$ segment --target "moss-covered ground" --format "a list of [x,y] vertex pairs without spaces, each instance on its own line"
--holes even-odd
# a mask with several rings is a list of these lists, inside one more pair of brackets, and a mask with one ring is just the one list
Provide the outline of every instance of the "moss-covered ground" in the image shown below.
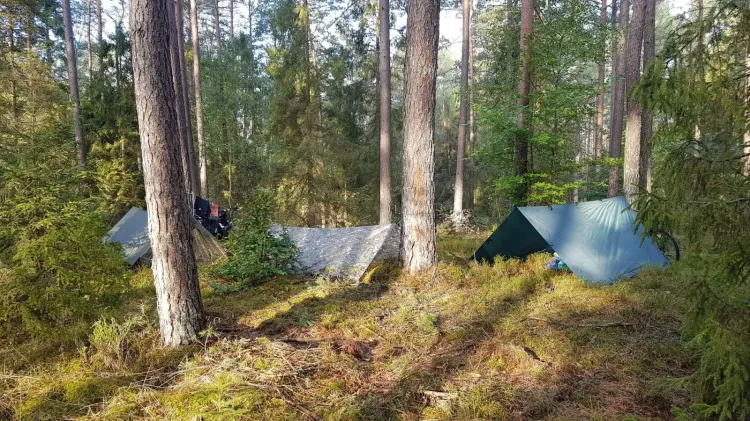
[[527,262],[505,261],[492,266],[472,264],[459,257],[469,255],[483,236],[442,236],[439,246],[441,262],[435,271],[412,277],[401,273],[394,261],[373,266],[360,284],[282,277],[242,293],[216,295],[206,286],[203,299],[211,321],[201,344],[179,349],[160,348],[148,270],[134,274],[133,295],[119,320],[100,322],[74,351],[31,345],[0,350],[0,419],[144,420],[148,419],[203,420],[257,419],[262,420],[644,420],[671,419],[670,407],[687,405],[690,397],[681,387],[680,379],[690,373],[693,355],[679,333],[687,303],[683,284],[668,270],[651,270],[611,286],[588,286],[572,275],[543,269],[548,256],[533,256]]

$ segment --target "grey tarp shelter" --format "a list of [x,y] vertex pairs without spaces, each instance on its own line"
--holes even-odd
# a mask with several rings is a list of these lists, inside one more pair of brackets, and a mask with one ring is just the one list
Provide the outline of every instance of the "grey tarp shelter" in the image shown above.
[[648,235],[642,242],[643,226],[635,227],[635,214],[623,196],[603,200],[572,204],[550,206],[520,207],[514,209],[508,217],[474,254],[474,260],[492,262],[497,255],[507,258],[524,258],[530,254],[545,250],[554,250],[577,276],[590,283],[612,283],[621,278],[633,276],[642,268],[649,265],[663,266],[669,264],[663,254]]
[[[132,267],[138,260],[149,255],[151,250],[150,241],[148,235],[148,218],[145,210],[133,206],[109,232],[103,240],[105,242],[117,242],[121,244],[123,249],[123,256]],[[191,216],[193,244],[197,262],[204,264],[212,264],[222,257],[226,256],[226,252],[221,244],[202,226]]]
[[285,227],[275,225],[271,228],[271,232],[277,235],[285,231],[293,241],[298,249],[297,264],[297,272],[309,275],[320,275],[340,279],[359,280],[372,263],[389,258],[393,258],[399,256],[400,236],[400,226],[396,224],[389,225],[331,228]]

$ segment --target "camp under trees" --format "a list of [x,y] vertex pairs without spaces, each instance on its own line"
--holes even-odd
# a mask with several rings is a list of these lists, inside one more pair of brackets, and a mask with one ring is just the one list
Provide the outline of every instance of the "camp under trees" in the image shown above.
[[180,123],[175,98],[181,96],[181,92],[175,91],[176,79],[168,76],[176,72],[173,51],[175,31],[173,2],[169,0],[133,0],[130,7],[130,26],[133,44],[133,69],[140,133],[142,141],[143,166],[149,226],[149,235],[153,257],[153,270],[160,330],[165,345],[184,345],[196,341],[205,324],[197,271],[190,233],[190,214],[186,205],[185,176],[182,144],[178,128]]
[[435,0],[418,0],[411,3],[407,20],[407,39],[405,71],[406,83],[404,105],[403,190],[403,229],[401,262],[404,268],[412,273],[437,265],[435,211],[433,202],[435,193],[434,172],[435,87],[437,72],[437,54],[439,19],[439,3]]
[[750,75],[750,8],[737,1],[576,0],[438,1],[254,0],[4,0],[0,8],[0,419],[327,419],[567,419],[644,419],[723,421],[750,419],[750,265]]

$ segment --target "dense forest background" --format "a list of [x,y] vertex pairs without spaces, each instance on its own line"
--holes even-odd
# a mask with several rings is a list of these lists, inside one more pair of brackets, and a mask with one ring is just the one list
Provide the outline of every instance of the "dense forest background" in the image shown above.
[[[682,334],[697,350],[697,368],[690,378],[699,403],[681,415],[741,419],[750,415],[750,292],[750,130],[750,3],[736,0],[696,1],[677,11],[669,2],[635,0],[633,5],[586,1],[478,1],[470,5],[469,61],[458,58],[453,40],[439,39],[435,118],[435,207],[439,223],[489,228],[499,223],[514,206],[579,202],[626,194],[648,230],[666,230],[677,234],[688,259],[676,269],[690,284],[691,307]],[[126,1],[4,0],[0,6],[0,281],[0,329],[10,342],[58,334],[73,341],[89,328],[91,319],[115,305],[128,287],[130,274],[118,259],[118,249],[98,243],[107,230],[132,206],[145,207],[143,172]],[[284,225],[338,227],[377,224],[379,220],[380,141],[378,4],[361,0],[191,1],[183,4],[184,78],[195,191],[242,216],[260,199],[273,203],[273,221]],[[391,220],[401,218],[407,3],[394,1],[391,6]],[[459,25],[461,4],[443,2],[443,24]],[[462,67],[467,68],[469,90],[461,90]],[[461,98],[467,99],[466,123],[461,122]],[[462,183],[460,200],[456,196],[457,174]],[[456,219],[457,200],[466,217]],[[63,5],[69,3],[69,21],[64,20]]]

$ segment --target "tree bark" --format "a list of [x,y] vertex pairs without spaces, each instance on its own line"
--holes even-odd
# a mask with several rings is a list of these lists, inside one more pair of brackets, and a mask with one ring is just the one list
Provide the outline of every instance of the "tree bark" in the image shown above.
[[[606,56],[604,53],[598,66],[598,87],[599,91],[597,95],[596,122],[596,126],[594,146],[594,157],[597,159],[601,158],[602,154],[604,130],[604,112],[605,90],[605,68]],[[600,17],[602,26],[606,26],[608,21],[607,12],[607,0],[602,0],[601,5],[601,17]]]
[[64,25],[64,33],[66,45],[66,52],[68,64],[68,74],[69,80],[70,98],[73,108],[73,115],[77,163],[80,168],[86,165],[86,154],[81,121],[80,101],[79,92],[77,64],[75,45],[71,15],[70,0],[62,0]]
[[133,68],[136,102],[140,134],[150,239],[153,257],[152,266],[156,291],[161,336],[164,344],[172,346],[188,344],[195,341],[205,325],[197,271],[191,238],[190,211],[184,205],[184,173],[182,169],[180,139],[178,135],[178,116],[175,104],[180,92],[175,92],[172,71],[174,27],[171,16],[175,16],[173,0],[132,0],[130,7],[130,31],[132,42]]
[[176,114],[181,153],[180,154],[182,165],[183,177],[185,196],[185,203],[189,204],[191,195],[193,191],[191,180],[191,165],[190,160],[188,127],[185,112],[185,108],[183,92],[184,91],[181,61],[183,61],[183,56],[179,48],[179,37],[174,0],[167,0],[170,6],[168,15],[169,33],[168,39],[171,64],[171,75],[173,83],[174,101],[174,107]]
[[251,48],[253,44],[253,15],[254,11],[253,0],[248,0],[248,31],[250,42],[249,41]]
[[380,106],[380,169],[379,192],[379,223],[382,225],[391,223],[391,166],[390,162],[391,108],[391,79],[390,56],[390,15],[389,0],[379,0],[379,84]]
[[28,57],[31,57],[33,53],[34,26],[34,19],[30,9],[26,11],[25,22],[25,26],[27,34],[26,41],[26,49]]
[[229,4],[230,24],[230,40],[234,40],[234,2],[233,0],[229,0]]
[[[697,0],[695,7],[695,11],[697,12],[698,34],[696,48],[696,58],[695,62],[697,66],[698,74],[698,81],[702,84],[706,82],[705,71],[704,50],[705,52],[705,38],[704,15],[704,4],[703,0]],[[699,141],[702,136],[701,131],[700,112],[697,114],[694,129],[694,140]]]
[[459,117],[459,121],[457,145],[457,155],[456,174],[454,188],[454,201],[452,217],[454,224],[459,225],[464,225],[463,199],[464,193],[464,172],[465,160],[469,98],[469,73],[470,39],[471,0],[462,0],[463,8],[463,33],[460,90]]
[[312,103],[312,77],[311,54],[311,40],[310,13],[307,0],[302,0],[299,13],[301,23],[304,27],[305,35],[305,87],[303,91],[303,101],[305,113],[304,120],[304,124],[305,142],[309,152],[307,158],[307,172],[306,176],[307,188],[307,199],[306,220],[307,226],[312,227],[318,225],[315,212],[316,206],[314,170],[315,168],[315,157],[312,151],[316,143],[313,134],[311,111]]
[[402,265],[410,274],[437,265],[434,198],[435,194],[434,173],[434,148],[435,98],[439,25],[439,0],[412,0],[409,7],[407,22],[407,39],[405,63],[405,100],[403,160],[403,194]]
[[639,100],[633,91],[640,79],[641,69],[641,54],[643,42],[643,34],[646,0],[634,0],[633,13],[628,33],[627,44],[627,50],[625,58],[625,80],[627,96],[627,121],[625,145],[623,191],[628,202],[632,203],[638,191],[640,183],[639,177],[640,173],[639,167],[641,152],[641,109]]
[[198,21],[197,0],[190,0],[191,16],[191,28],[193,44],[193,82],[195,93],[196,128],[198,144],[199,177],[200,193],[205,199],[208,195],[207,174],[207,163],[205,147],[204,126],[204,121],[202,99],[200,76],[200,53],[198,33]]
[[[624,122],[625,74],[625,46],[628,29],[630,0],[621,0],[620,5],[620,12],[617,45],[613,61],[613,76],[615,83],[612,96],[611,115],[610,121],[611,127],[610,131],[609,154],[610,158],[616,159],[621,157],[623,124]],[[608,185],[608,196],[613,197],[617,196],[619,192],[619,165],[612,165],[609,172]]]
[[215,33],[217,49],[217,52],[219,56],[222,54],[222,43],[221,36],[220,19],[220,15],[219,0],[215,0]]
[[92,8],[92,0],[88,0],[87,5],[87,47],[88,69],[89,81],[90,83],[92,78],[93,72],[93,56],[91,32]]
[[[651,181],[651,138],[653,134],[653,118],[648,110],[642,108],[641,115],[641,133],[639,175],[639,186],[649,192],[652,186]],[[643,70],[645,74],[650,64],[655,55],[655,16],[656,0],[646,0],[646,7],[644,20],[643,41]]]
[[[474,207],[475,173],[475,164],[474,157],[477,134],[477,129],[474,105],[475,84],[474,79],[474,50],[473,31],[470,30],[471,35],[470,39],[469,58],[469,125],[470,129],[469,136],[469,156],[467,161],[468,169],[468,185],[466,203],[466,209],[473,211]],[[470,20],[470,28],[474,26]]]
[[193,139],[192,126],[192,120],[190,110],[190,100],[188,90],[188,86],[187,69],[185,57],[184,30],[183,0],[174,0],[175,8],[175,16],[179,57],[179,61],[182,89],[182,102],[183,106],[182,117],[185,122],[187,138],[185,147],[188,153],[188,157],[190,173],[189,181],[191,192],[195,192],[199,186]]
[[[15,23],[10,15],[7,20],[8,22],[9,54],[10,69],[13,74],[10,79],[11,83],[11,93],[13,117],[13,123],[15,127],[19,123],[20,115],[20,109],[18,99],[18,89],[16,79],[15,59],[14,61],[16,47],[15,46]],[[16,137],[16,145],[18,145],[18,140]]]
[[745,61],[746,70],[745,85],[745,119],[746,129],[743,136],[743,147],[742,149],[744,157],[742,160],[742,172],[746,177],[750,177],[750,49],[747,51]]
[[[521,0],[520,48],[521,56],[521,75],[519,83],[519,93],[518,104],[520,109],[517,121],[518,129],[518,133],[515,140],[515,158],[516,176],[524,177],[528,171],[528,134],[529,130],[528,113],[529,97],[531,84],[530,77],[530,68],[529,43],[532,31],[533,23],[533,0]],[[524,179],[518,189],[515,200],[520,203],[524,201],[527,193],[527,184]]]
[[100,72],[103,72],[104,66],[103,62],[104,60],[104,51],[103,28],[103,13],[102,2],[101,0],[97,0],[97,37]]

